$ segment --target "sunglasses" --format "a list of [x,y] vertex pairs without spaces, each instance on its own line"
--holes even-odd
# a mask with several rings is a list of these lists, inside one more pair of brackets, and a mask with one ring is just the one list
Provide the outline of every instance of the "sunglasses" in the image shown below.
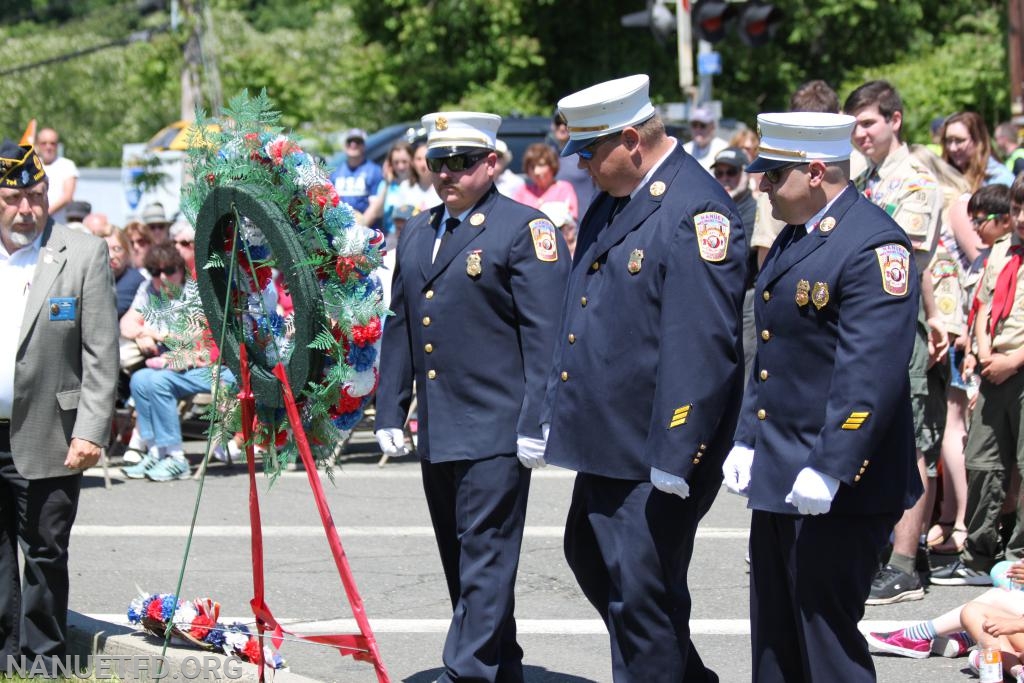
[[189,247],[193,246],[194,242],[193,240],[176,240],[174,243],[179,246],[185,247]]
[[166,275],[171,276],[179,272],[180,269],[176,266],[161,267],[163,268],[158,267],[150,270],[150,274],[154,279],[158,278],[162,275]]
[[806,165],[806,162],[795,162],[780,167],[764,171],[763,176],[767,181],[773,185],[779,183],[785,173],[789,170],[802,165]]
[[715,168],[714,173],[715,178],[729,177],[737,177],[740,173],[739,169],[730,167],[725,169]]
[[970,220],[975,229],[979,228],[987,222],[1005,215],[1006,214],[997,214],[993,213],[982,217],[971,217]]
[[577,151],[577,153],[580,158],[588,161],[592,159],[598,147],[605,142],[617,137],[621,135],[621,131],[611,134],[595,138],[591,143]]
[[443,158],[426,158],[426,164],[430,171],[436,173],[440,172],[445,165],[450,172],[460,172],[471,168],[490,155],[490,151],[481,153],[465,153]]

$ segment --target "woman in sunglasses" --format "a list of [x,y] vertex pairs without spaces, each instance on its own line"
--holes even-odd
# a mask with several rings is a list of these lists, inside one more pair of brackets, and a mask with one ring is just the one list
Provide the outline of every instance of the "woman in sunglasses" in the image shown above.
[[[154,481],[166,481],[189,478],[191,468],[185,457],[177,406],[180,399],[211,391],[212,377],[208,366],[216,358],[217,350],[211,339],[205,339],[192,350],[175,349],[173,355],[168,351],[175,346],[170,339],[179,323],[183,329],[185,322],[171,319],[176,315],[184,316],[187,306],[167,307],[167,303],[182,296],[188,276],[185,260],[173,243],[156,244],[147,254],[146,265],[153,279],[140,290],[132,307],[121,320],[121,334],[134,341],[145,356],[145,366],[134,373],[130,380],[131,395],[136,409],[136,425],[128,448],[142,453],[140,461],[122,470],[126,477],[134,479],[148,478]],[[157,326],[148,323],[141,311],[149,307],[165,307],[166,324]],[[223,367],[220,372],[221,381],[233,381],[230,371]]]

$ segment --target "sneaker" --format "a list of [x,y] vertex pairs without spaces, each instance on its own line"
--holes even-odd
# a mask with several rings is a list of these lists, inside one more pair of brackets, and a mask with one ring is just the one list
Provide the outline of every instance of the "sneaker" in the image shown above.
[[865,636],[869,645],[876,649],[906,657],[918,659],[928,658],[931,653],[932,641],[927,639],[912,639],[905,636],[904,629],[892,632],[870,633]]
[[968,660],[968,667],[972,674],[976,675],[980,675],[980,661],[981,651],[977,649],[969,651]]
[[138,463],[121,469],[122,473],[126,478],[133,479],[142,479],[146,477],[149,470],[157,465],[160,458],[147,452]]
[[885,605],[905,601],[922,600],[925,592],[917,575],[911,575],[891,565],[887,564],[880,569],[873,580],[869,597],[866,601],[866,605]]
[[931,652],[947,658],[957,658],[966,656],[970,649],[971,645],[966,632],[959,632],[946,636],[940,636],[932,641]]
[[161,482],[165,481],[189,479],[190,475],[190,467],[188,461],[183,458],[169,456],[162,459],[159,462],[146,472],[146,477],[153,481]]
[[938,585],[958,585],[981,586],[992,586],[992,579],[989,573],[972,569],[963,564],[961,560],[957,559],[953,562],[940,568],[934,569],[931,574],[931,583]]
[[127,448],[122,455],[122,460],[129,464],[136,464],[140,462],[144,459],[145,455],[143,452],[133,448]]

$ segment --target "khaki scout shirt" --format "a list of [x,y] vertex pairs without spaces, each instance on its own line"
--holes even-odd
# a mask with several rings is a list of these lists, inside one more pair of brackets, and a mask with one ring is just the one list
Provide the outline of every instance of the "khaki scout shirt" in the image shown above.
[[940,318],[948,334],[963,335],[965,331],[965,298],[964,275],[957,258],[946,249],[943,242],[939,241],[933,258],[929,268],[932,276],[933,292]]
[[[943,203],[943,196],[937,180],[924,164],[911,154],[908,144],[902,144],[898,149],[888,155],[876,171],[879,179],[868,196],[873,203],[882,208],[902,227],[914,245],[915,259],[921,272],[930,263],[936,247]],[[865,187],[872,174],[870,166],[855,182],[858,188]]]
[[[1017,271],[1017,282],[1013,305],[1009,316],[997,326],[992,342],[992,351],[1005,354],[1011,353],[1024,345],[1024,280],[1024,266]],[[1009,248],[1018,242],[1009,234],[1000,238],[994,243],[979,285],[978,296],[983,306],[983,311],[989,312],[994,292],[999,275],[1010,260]]]

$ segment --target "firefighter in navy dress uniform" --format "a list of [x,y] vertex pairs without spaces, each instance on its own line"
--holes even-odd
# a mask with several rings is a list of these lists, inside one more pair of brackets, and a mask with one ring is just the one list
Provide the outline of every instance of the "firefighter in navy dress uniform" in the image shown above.
[[770,197],[774,217],[788,224],[772,247],[754,286],[758,347],[732,449],[723,467],[727,487],[748,497],[753,511],[750,536],[753,679],[755,683],[852,682],[876,680],[866,643],[857,629],[878,563],[878,555],[896,521],[922,492],[917,470],[907,368],[914,340],[919,281],[906,234],[885,212],[860,195],[848,179],[853,117],[835,114],[787,113],[759,115],[760,149],[748,172],[762,172],[761,189]]
[[497,161],[495,145],[500,116],[471,112],[441,112],[422,118],[429,132],[427,158],[442,205],[411,218],[400,238],[392,289],[392,317],[385,325],[377,399],[376,436],[383,451],[394,455],[404,450],[403,429],[415,380],[420,428],[418,445],[424,488],[453,608],[453,617],[444,648],[442,682],[470,680],[521,683],[523,675],[514,617],[514,593],[531,471],[519,461],[533,462],[545,449],[538,415],[570,263],[561,234],[543,214],[499,194],[493,185]]
[[747,241],[734,203],[720,185],[665,130],[648,97],[649,77],[637,75],[599,84],[562,99],[558,105],[568,122],[570,140],[561,155],[575,154],[603,192],[594,200],[581,225],[542,417],[550,432],[546,460],[578,472],[565,533],[565,554],[582,590],[601,615],[609,631],[614,681],[717,681],[717,676],[706,668],[689,638],[690,597],[686,579],[697,525],[721,486],[721,464],[729,450],[742,395],[741,309],[746,271]]

